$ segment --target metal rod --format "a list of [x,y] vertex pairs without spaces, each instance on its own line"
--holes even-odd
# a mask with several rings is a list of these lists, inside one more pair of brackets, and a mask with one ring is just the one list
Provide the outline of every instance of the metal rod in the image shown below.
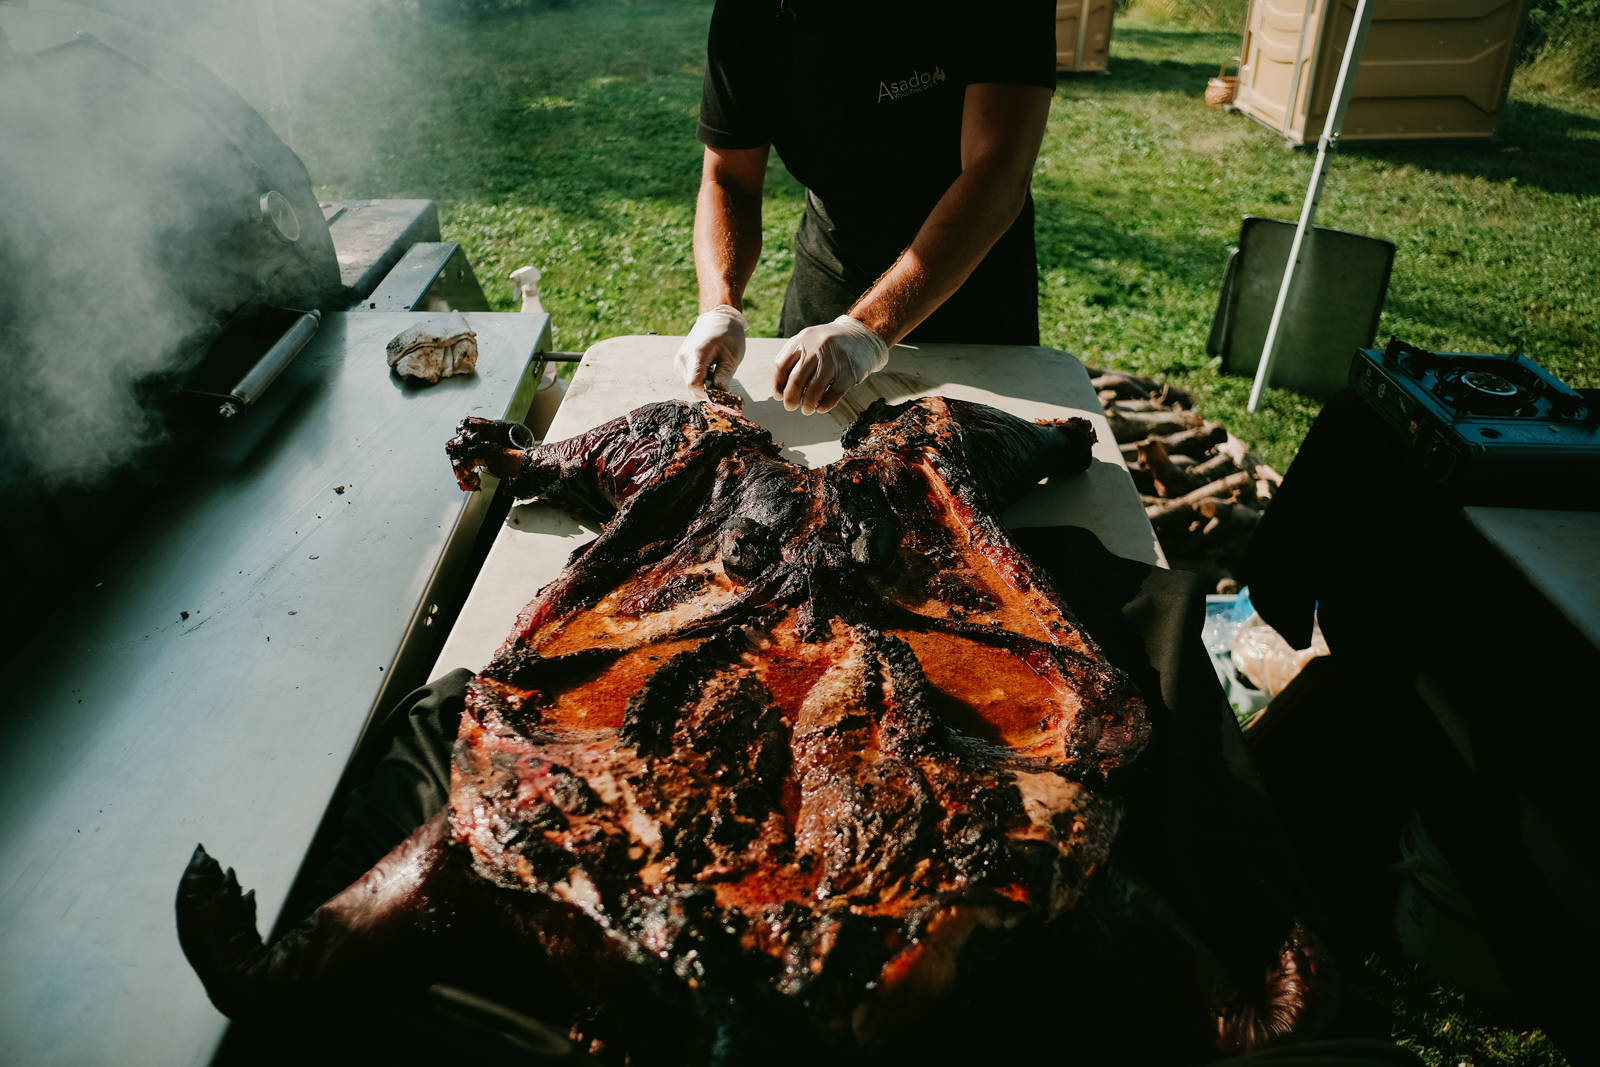
[[1087,33],[1087,26],[1090,7],[1092,0],[1080,0],[1080,7],[1076,43],[1073,66],[1075,72],[1081,69]]
[[523,423],[513,420],[497,420],[493,422],[494,432],[483,435],[495,443],[521,450],[525,450],[534,446],[537,442],[534,432]]
[[314,309],[300,316],[256,364],[230,391],[230,398],[220,407],[223,417],[232,417],[257,400],[318,331],[321,312]]
[[1319,143],[1314,173],[1308,187],[1300,218],[1297,225],[1247,407],[1247,412],[1256,412],[1276,352],[1279,330],[1306,236],[1313,224],[1327,175],[1329,150],[1339,136],[1354,85],[1353,70],[1358,67],[1372,17],[1373,0],[1358,0],[1354,18],[1334,89],[1334,104],[1330,109]]

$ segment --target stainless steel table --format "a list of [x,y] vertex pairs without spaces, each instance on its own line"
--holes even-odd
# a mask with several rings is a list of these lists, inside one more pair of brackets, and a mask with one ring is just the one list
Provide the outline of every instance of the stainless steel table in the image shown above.
[[[773,359],[783,341],[751,338],[746,358],[735,378],[735,391],[746,398],[745,414],[770,431],[790,458],[815,467],[842,457],[839,435],[877,396],[894,403],[926,395],[943,395],[992,405],[1025,418],[1088,417],[1099,435],[1090,469],[1081,475],[1043,482],[1002,516],[1009,528],[1069,524],[1092,529],[1112,551],[1127,558],[1165,565],[1161,551],[1082,364],[1066,353],[1046,348],[981,345],[896,346],[885,369],[850,392],[833,412],[806,417],[769,398]],[[459,666],[481,669],[511,629],[518,612],[558,572],[572,550],[599,532],[559,510],[538,503],[516,506],[499,534],[435,665],[434,675]],[[647,402],[692,396],[674,370],[671,357],[682,338],[635,335],[604,341],[587,351],[547,436],[554,440],[576,435]]]
[[90,571],[63,575],[54,614],[40,617],[31,645],[15,660],[0,748],[0,1019],[0,1064],[205,1065],[226,1026],[179,952],[172,902],[180,873],[198,840],[257,890],[262,930],[270,928],[370,712],[394,701],[408,661],[431,661],[430,609],[451,587],[488,505],[487,495],[460,493],[442,447],[464,415],[500,418],[527,410],[549,321],[545,315],[467,314],[481,345],[477,374],[426,386],[407,385],[390,376],[383,353],[386,340],[424,315],[336,313],[256,407],[227,427],[136,525],[103,515],[103,536],[121,543]]
[[1595,647],[1600,650],[1600,512],[1585,512],[1476,506],[1464,507],[1465,518]]

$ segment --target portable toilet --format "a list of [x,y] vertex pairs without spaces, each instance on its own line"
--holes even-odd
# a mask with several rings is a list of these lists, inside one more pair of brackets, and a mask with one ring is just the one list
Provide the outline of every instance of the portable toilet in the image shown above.
[[[1342,141],[1485,140],[1494,137],[1505,104],[1518,45],[1528,17],[1529,0],[1377,0],[1371,27],[1360,62],[1341,137]],[[1355,13],[1355,0],[1250,0],[1234,106],[1297,145],[1316,140],[1324,128],[1342,55]]]
[[1072,72],[1083,71],[1089,72],[1106,71],[1108,63],[1109,43],[1113,24],[1114,0],[1058,0],[1056,7],[1056,54],[1058,71]]

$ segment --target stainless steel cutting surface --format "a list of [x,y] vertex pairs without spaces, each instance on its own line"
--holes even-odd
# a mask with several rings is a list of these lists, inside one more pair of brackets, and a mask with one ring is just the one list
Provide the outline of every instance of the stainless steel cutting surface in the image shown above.
[[138,522],[102,515],[102,535],[119,543],[94,568],[62,576],[56,604],[11,606],[38,614],[32,642],[14,662],[0,748],[0,1025],[0,1064],[205,1064],[227,1024],[210,1004],[178,948],[172,907],[178,877],[198,841],[258,891],[261,930],[269,930],[370,711],[394,702],[406,662],[432,652],[429,609],[453,582],[488,500],[457,488],[442,446],[464,415],[500,418],[527,410],[548,318],[542,315],[469,313],[481,349],[476,374],[416,387],[390,376],[384,343],[422,315],[356,313],[328,315],[319,333],[256,406],[226,427]]
[[[1065,353],[1049,348],[982,345],[895,346],[887,367],[850,392],[832,412],[807,417],[771,399],[772,362],[783,341],[751,338],[733,390],[746,399],[745,414],[770,431],[789,457],[814,468],[842,457],[839,436],[861,411],[880,395],[893,403],[928,395],[941,395],[989,404],[1024,418],[1088,417],[1099,436],[1090,469],[1081,475],[1042,482],[1002,516],[1008,527],[1079,525],[1094,531],[1113,553],[1164,567],[1165,561],[1082,363]],[[460,665],[479,671],[508,634],[520,610],[562,567],[571,551],[599,533],[595,525],[581,523],[559,509],[535,503],[515,506],[498,536],[436,663],[434,677]],[[693,397],[673,368],[672,357],[682,338],[633,335],[604,341],[587,351],[546,438],[554,441],[581,433],[647,402]]]

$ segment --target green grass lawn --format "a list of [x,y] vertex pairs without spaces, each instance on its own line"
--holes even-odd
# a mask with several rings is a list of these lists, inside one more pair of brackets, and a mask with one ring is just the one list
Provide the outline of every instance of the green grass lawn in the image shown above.
[[1421,965],[1411,962],[1393,945],[1341,961],[1344,993],[1340,1024],[1357,1035],[1369,1037],[1387,1037],[1416,1053],[1430,1067],[1564,1067],[1567,1061],[1546,1035],[1509,1008],[1488,1003],[1442,984]]
[[[554,315],[557,347],[577,350],[609,335],[686,332],[696,312],[690,233],[700,150],[693,137],[709,3],[612,1],[444,25],[384,7],[371,46],[307,85],[298,109],[297,145],[322,193],[358,197],[432,197],[442,204],[445,238],[463,243],[496,308],[514,306],[506,273],[528,261],[544,268],[545,305]],[[1163,376],[1197,393],[1203,408],[1283,469],[1318,408],[1309,398],[1273,391],[1256,416],[1243,411],[1249,383],[1217,374],[1203,348],[1227,251],[1245,213],[1295,217],[1313,160],[1242,116],[1207,109],[1200,98],[1206,78],[1238,45],[1238,37],[1135,16],[1118,19],[1109,76],[1068,76],[1060,81],[1036,177],[1043,341],[1090,361]],[[1336,155],[1319,222],[1392,240],[1399,247],[1381,331],[1436,349],[1508,351],[1518,346],[1573,385],[1600,385],[1600,199],[1600,104],[1515,87],[1497,146],[1345,148]],[[747,299],[756,332],[775,333],[802,191],[779,164],[768,182],[763,256]]]
[[[445,238],[463,243],[496,309],[517,306],[506,274],[527,262],[541,266],[558,348],[573,350],[621,333],[685,333],[697,310],[690,237],[701,150],[693,138],[709,2],[594,2],[442,26],[396,7],[376,7],[376,33],[305,87],[296,111],[296,146],[325,196],[434,198],[441,203]],[[1256,416],[1244,412],[1249,382],[1218,375],[1203,350],[1224,262],[1245,213],[1295,217],[1313,161],[1244,117],[1210,110],[1200,100],[1206,78],[1238,47],[1238,36],[1129,16],[1115,27],[1111,75],[1067,77],[1059,85],[1036,176],[1043,340],[1093,362],[1166,377],[1197,394],[1201,407],[1284,469],[1319,407],[1307,398],[1274,391]],[[1515,85],[1497,145],[1474,148],[1345,148],[1336,155],[1320,222],[1393,240],[1398,250],[1382,331],[1437,350],[1506,351],[1518,346],[1573,385],[1600,386],[1600,103]],[[1560,1064],[1548,1041],[1501,1013],[1440,987],[1419,970],[1381,953],[1350,967],[1352,988],[1368,1014],[1434,1064]],[[774,334],[802,201],[800,188],[775,161],[765,197],[765,247],[746,302],[756,333]]]
[[[1250,382],[1217,374],[1203,351],[1227,251],[1245,213],[1295,219],[1315,161],[1312,152],[1286,150],[1278,136],[1242,116],[1206,109],[1200,97],[1207,77],[1238,47],[1238,34],[1203,32],[1146,19],[1123,19],[1114,29],[1111,74],[1062,80],[1034,187],[1039,201],[1044,340],[1086,358],[1168,377],[1199,394],[1201,406],[1278,465],[1286,462],[1318,408],[1314,401],[1276,392],[1255,416],[1244,412]],[[1467,147],[1344,147],[1334,157],[1318,220],[1322,225],[1387,238],[1398,248],[1380,333],[1439,350],[1510,351],[1518,346],[1573,386],[1600,383],[1600,108],[1514,88],[1498,145]]]

